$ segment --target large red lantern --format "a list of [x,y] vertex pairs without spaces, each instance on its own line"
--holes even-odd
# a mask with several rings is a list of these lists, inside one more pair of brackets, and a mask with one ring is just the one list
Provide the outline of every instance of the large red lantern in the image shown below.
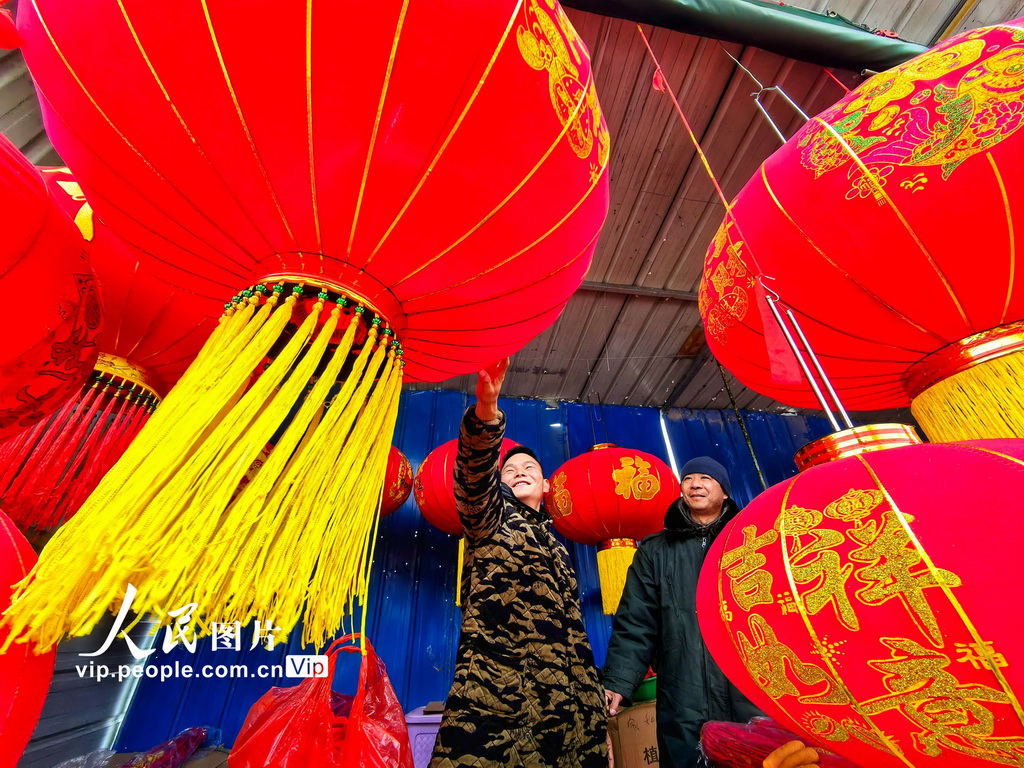
[[[888,435],[869,426],[828,437],[804,452],[814,466],[761,494],[720,534],[707,557],[698,588],[698,615],[709,650],[732,681],[772,718],[864,767],[952,765],[959,767],[1024,764],[1024,715],[1020,700],[1024,619],[1013,598],[1022,543],[1018,501],[1024,488],[1024,440],[994,440],[947,444],[915,444],[908,431],[888,427]],[[871,450],[901,441],[904,447]]]
[[0,246],[0,282],[5,298],[0,307],[0,326],[6,330],[0,356],[0,439],[7,438],[36,423],[56,409],[88,379],[98,354],[96,338],[101,329],[101,313],[95,280],[84,252],[80,233],[52,199],[38,171],[6,138],[0,135],[0,189],[3,193],[5,216],[4,234]]
[[1024,223],[1024,179],[1017,171],[1024,159],[1023,24],[1021,20],[952,37],[913,60],[875,76],[808,123],[765,163],[739,194],[707,254],[699,301],[709,343],[714,355],[748,387],[794,406],[817,407],[765,299],[778,297],[777,307],[789,325],[788,309],[799,327],[790,329],[799,347],[811,347],[846,407],[856,410],[901,407],[912,401],[915,416],[933,440],[1023,436],[1024,320],[1024,262],[1015,241]]
[[412,492],[413,480],[413,473],[408,458],[400,451],[396,447],[392,446],[389,453],[382,496],[380,516],[383,517],[391,514],[404,504]]
[[[56,650],[37,654],[31,644],[18,644],[0,654],[0,768],[15,768],[34,730],[43,707],[54,669]],[[36,556],[26,539],[7,516],[0,512],[0,612],[9,606],[13,585],[25,577],[36,560]],[[7,638],[7,632],[0,628],[0,646]]]
[[[101,220],[147,258],[147,267],[169,286],[209,297],[234,295],[224,320],[182,380],[83,507],[81,524],[51,542],[11,620],[21,632],[54,641],[67,632],[85,632],[131,574],[144,611],[194,602],[220,622],[245,621],[267,610],[286,631],[303,619],[305,641],[321,643],[336,632],[344,605],[367,595],[367,558],[402,381],[434,381],[473,371],[520,348],[554,320],[585,273],[607,208],[608,140],[584,47],[554,0],[339,3],[207,2],[170,14],[149,2],[39,0],[18,10],[26,58],[41,95],[47,131]],[[230,493],[258,453],[286,422],[287,431],[251,482],[233,502]],[[154,560],[158,536],[182,535],[189,543],[170,558]],[[276,51],[274,67],[266,67],[266,50]]]
[[566,462],[551,476],[547,504],[554,526],[561,534],[578,543],[599,546],[598,563],[604,613],[615,614],[624,587],[626,574],[635,554],[638,540],[661,530],[666,512],[671,504],[680,497],[680,482],[665,463],[651,454],[604,443]]
[[73,515],[142,428],[155,406],[188,367],[211,332],[222,308],[211,300],[167,288],[150,276],[135,254],[95,217],[68,168],[40,168],[52,196],[77,223],[104,299],[105,326],[96,343],[100,353],[90,379],[55,414],[0,445],[0,504],[20,528],[50,529]]

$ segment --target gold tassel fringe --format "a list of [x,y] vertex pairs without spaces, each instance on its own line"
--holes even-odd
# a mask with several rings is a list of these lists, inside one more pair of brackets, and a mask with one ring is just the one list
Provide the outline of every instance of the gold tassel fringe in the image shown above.
[[462,580],[464,567],[465,547],[465,536],[459,538],[457,560],[457,568],[455,589],[456,589],[455,602],[455,606],[462,607]]
[[636,542],[631,539],[616,539],[601,546],[597,554],[597,561],[602,597],[603,612],[607,615],[614,615],[618,607],[625,584],[627,574],[636,552]]
[[[109,607],[118,606],[129,582],[139,588],[132,608],[139,613],[153,612],[166,619],[167,613],[195,602],[198,634],[208,634],[211,623],[269,621],[286,633],[302,620],[304,643],[324,644],[358,602],[365,606],[378,508],[402,385],[401,347],[380,319],[361,306],[343,321],[343,299],[328,311],[323,291],[291,338],[277,351],[305,289],[297,284],[282,302],[283,284],[272,293],[260,286],[235,300],[188,371],[73,519],[57,532],[30,575],[20,585],[3,622],[12,630],[7,643],[34,640],[43,651],[65,637],[88,634]],[[252,463],[291,417],[263,465],[251,475]],[[359,327],[369,327],[361,349],[352,352]],[[330,345],[342,321],[345,329],[333,350]],[[252,480],[237,492],[248,471]],[[273,360],[254,378],[268,356]]]
[[977,364],[938,382],[924,391],[913,400],[911,408],[913,415],[932,442],[943,442],[995,438],[1024,438],[1024,352],[1015,352]]

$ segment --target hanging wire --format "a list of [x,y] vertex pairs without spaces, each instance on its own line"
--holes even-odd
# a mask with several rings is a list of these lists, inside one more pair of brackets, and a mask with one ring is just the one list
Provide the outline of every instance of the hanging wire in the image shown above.
[[[838,432],[843,429],[833,412],[833,406],[840,413],[847,428],[854,426],[843,406],[791,310],[783,304],[789,319],[804,345],[803,350],[797,344],[790,329],[776,305],[782,303],[779,294],[766,286],[763,281],[767,276],[757,263],[756,256],[752,251],[748,253],[758,276],[758,280],[765,292],[766,302],[796,359],[812,391],[834,430]],[[668,94],[726,211],[726,216],[736,228],[737,234],[742,240],[742,232],[739,223],[734,216],[731,203],[727,199],[671,87],[642,27],[638,24],[637,29],[656,68],[655,78],[659,84],[658,88]],[[802,109],[778,86],[765,87],[756,77],[731,54],[726,50],[727,55],[757,84],[759,90],[752,94],[757,105],[783,143],[787,141],[760,101],[760,96],[767,91],[777,91],[806,120],[811,120]],[[830,404],[811,370],[812,364],[832,399]],[[810,366],[804,356],[805,352],[811,361]]]
[[773,92],[780,94],[805,121],[809,121],[810,117],[803,110],[780,86],[776,85],[767,87],[745,66],[723,46],[719,43],[721,50],[758,86],[758,91],[751,93],[755,104],[779,139],[782,144],[786,143],[787,139],[778,126],[761,100],[764,93]]
[[767,490],[768,485],[755,451],[746,424],[746,420],[741,411],[735,398],[725,370],[721,363],[716,360],[716,364],[718,368],[731,404],[738,421],[739,425],[763,490]]

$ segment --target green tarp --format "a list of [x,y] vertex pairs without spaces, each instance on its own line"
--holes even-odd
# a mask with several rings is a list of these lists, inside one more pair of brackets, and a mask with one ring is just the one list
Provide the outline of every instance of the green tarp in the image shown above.
[[855,71],[866,69],[880,71],[893,67],[925,51],[926,46],[876,34],[844,19],[764,0],[562,0],[563,5],[592,13],[658,26],[690,34],[753,46],[795,59]]

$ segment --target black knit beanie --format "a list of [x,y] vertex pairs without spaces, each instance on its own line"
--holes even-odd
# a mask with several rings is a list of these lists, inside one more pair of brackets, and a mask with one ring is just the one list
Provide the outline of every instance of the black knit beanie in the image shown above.
[[727,471],[720,463],[709,457],[705,456],[701,456],[692,459],[686,462],[681,471],[680,475],[681,479],[690,474],[702,474],[710,476],[718,482],[727,496],[732,496],[729,476]]

